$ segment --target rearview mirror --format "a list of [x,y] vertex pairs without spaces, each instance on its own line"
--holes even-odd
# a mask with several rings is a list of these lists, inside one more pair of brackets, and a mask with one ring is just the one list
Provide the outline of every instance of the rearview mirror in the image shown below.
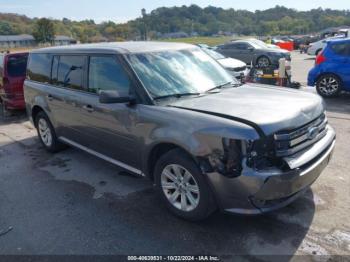
[[132,104],[136,102],[136,100],[135,98],[128,95],[126,96],[121,96],[118,91],[104,90],[99,92],[99,102],[104,104],[121,103],[128,103]]

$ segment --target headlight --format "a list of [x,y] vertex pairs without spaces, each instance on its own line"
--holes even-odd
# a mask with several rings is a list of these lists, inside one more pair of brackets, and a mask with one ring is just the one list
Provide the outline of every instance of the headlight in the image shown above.
[[278,167],[283,168],[283,163],[282,159],[277,158],[275,152],[275,146],[273,137],[268,137],[263,139],[252,141],[248,141],[243,145],[244,151],[244,156],[246,160],[246,165],[251,168],[258,170],[263,170],[270,167]]

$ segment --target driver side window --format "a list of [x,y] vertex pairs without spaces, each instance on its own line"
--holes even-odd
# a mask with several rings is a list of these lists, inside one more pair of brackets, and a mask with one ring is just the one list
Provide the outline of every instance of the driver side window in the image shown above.
[[124,69],[115,56],[91,56],[90,59],[89,68],[88,87],[88,91],[94,93],[98,93],[102,90],[113,90],[118,92],[121,96],[129,94],[130,85],[130,81],[128,76]]

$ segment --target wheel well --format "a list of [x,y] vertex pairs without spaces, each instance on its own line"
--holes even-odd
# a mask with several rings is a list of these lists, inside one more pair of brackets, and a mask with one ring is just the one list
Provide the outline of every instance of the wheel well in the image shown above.
[[147,166],[147,174],[152,181],[154,180],[154,170],[157,162],[160,157],[170,151],[174,149],[178,149],[182,150],[185,154],[188,154],[187,151],[182,148],[181,147],[171,143],[162,143],[157,145],[151,150],[151,151],[148,157]]
[[36,117],[39,112],[44,111],[40,106],[34,106],[32,109],[32,117],[34,124],[36,124],[35,121]]

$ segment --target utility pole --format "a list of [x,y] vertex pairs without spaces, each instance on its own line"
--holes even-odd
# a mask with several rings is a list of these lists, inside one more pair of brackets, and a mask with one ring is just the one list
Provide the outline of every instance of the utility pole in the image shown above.
[[147,20],[146,22],[147,16],[146,10],[144,7],[141,11],[143,23],[143,40],[147,41],[148,37],[147,36]]

